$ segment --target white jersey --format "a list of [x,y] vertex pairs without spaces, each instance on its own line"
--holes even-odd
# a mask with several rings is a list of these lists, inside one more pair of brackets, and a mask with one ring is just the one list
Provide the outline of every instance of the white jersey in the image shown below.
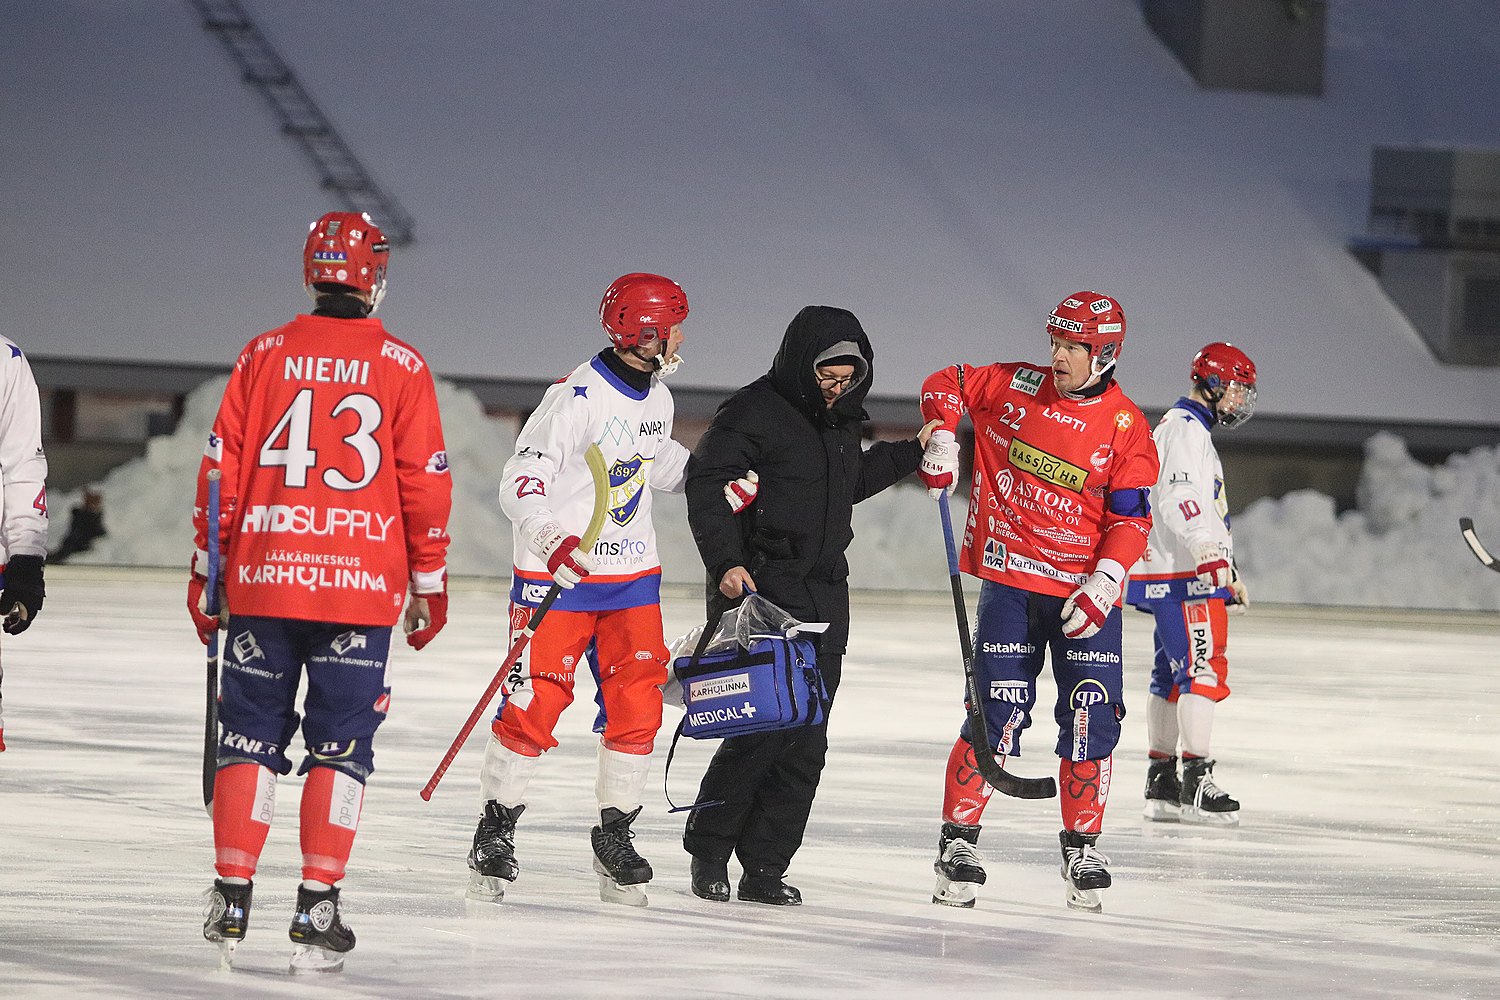
[[1197,578],[1192,546],[1217,542],[1232,554],[1232,542],[1222,464],[1211,437],[1212,415],[1206,406],[1187,399],[1181,399],[1163,415],[1153,433],[1161,467],[1158,481],[1151,491],[1152,527],[1144,554],[1132,570],[1126,598],[1129,603],[1140,604],[1156,600],[1182,601],[1214,595],[1229,596],[1227,587],[1216,592]]
[[48,532],[45,482],[48,469],[41,439],[41,415],[38,389],[28,362],[17,345],[0,335],[0,479],[4,482],[0,495],[0,537],[6,561],[12,555],[46,556]]
[[517,438],[517,451],[505,465],[500,493],[501,508],[513,523],[514,569],[511,599],[515,604],[538,605],[553,582],[545,561],[527,544],[549,520],[569,533],[583,536],[594,509],[594,483],[584,456],[589,443],[599,445],[608,471],[607,508],[599,538],[591,550],[596,568],[582,583],[562,592],[553,606],[559,610],[609,610],[660,603],[660,567],[651,512],[652,490],[683,491],[690,451],[671,437],[674,414],[672,396],[664,384],[654,376],[644,394],[627,385],[596,356],[550,387]]

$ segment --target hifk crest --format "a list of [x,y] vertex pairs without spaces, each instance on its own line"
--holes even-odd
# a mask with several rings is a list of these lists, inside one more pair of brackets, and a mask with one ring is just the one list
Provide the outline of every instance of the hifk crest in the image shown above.
[[645,459],[638,453],[631,458],[617,460],[608,471],[609,483],[608,514],[616,525],[624,526],[632,520],[637,510],[646,485]]

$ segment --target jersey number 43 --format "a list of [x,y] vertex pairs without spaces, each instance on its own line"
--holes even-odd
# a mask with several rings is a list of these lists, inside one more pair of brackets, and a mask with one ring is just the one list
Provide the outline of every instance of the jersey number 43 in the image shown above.
[[[308,474],[318,463],[318,451],[312,445],[312,426],[314,414],[314,389],[302,388],[274,426],[259,450],[258,461],[261,467],[283,467],[285,487],[302,488],[307,486]],[[372,434],[380,427],[383,417],[379,401],[367,394],[355,393],[342,397],[333,407],[329,417],[335,419],[348,410],[358,417],[358,427],[342,439],[354,452],[360,464],[359,475],[351,479],[338,468],[326,468],[320,479],[329,488],[348,491],[361,489],[372,481],[380,469],[382,458],[381,447]]]

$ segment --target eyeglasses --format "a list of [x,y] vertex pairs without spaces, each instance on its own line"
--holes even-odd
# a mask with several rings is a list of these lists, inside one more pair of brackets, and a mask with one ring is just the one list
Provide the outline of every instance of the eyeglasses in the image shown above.
[[842,390],[847,388],[855,382],[855,374],[841,377],[814,373],[819,389],[831,390],[836,389]]

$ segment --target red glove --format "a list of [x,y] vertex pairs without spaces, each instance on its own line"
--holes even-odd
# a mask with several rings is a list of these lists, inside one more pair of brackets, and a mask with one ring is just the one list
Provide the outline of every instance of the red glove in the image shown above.
[[580,540],[578,536],[567,534],[554,522],[543,525],[532,542],[533,550],[545,560],[549,572],[555,582],[564,589],[570,589],[590,574],[595,565],[592,555],[579,550]]
[[1196,574],[1200,581],[1216,589],[1229,586],[1232,576],[1229,555],[1225,547],[1217,542],[1204,542],[1192,546],[1191,552],[1196,564]]
[[207,614],[206,607],[205,590],[207,583],[206,578],[194,572],[190,576],[186,603],[196,631],[201,642],[206,646],[220,627],[219,617]]
[[742,477],[726,484],[724,488],[724,494],[733,514],[739,514],[749,507],[754,501],[758,493],[758,475],[754,470],[750,470]]
[[406,640],[411,647],[420,652],[442,629],[447,621],[448,596],[445,589],[438,593],[414,594],[408,604],[405,618]]
[[1104,624],[1120,595],[1120,583],[1108,573],[1097,568],[1068,599],[1062,609],[1062,629],[1065,636],[1071,639],[1089,638],[1096,634]]

